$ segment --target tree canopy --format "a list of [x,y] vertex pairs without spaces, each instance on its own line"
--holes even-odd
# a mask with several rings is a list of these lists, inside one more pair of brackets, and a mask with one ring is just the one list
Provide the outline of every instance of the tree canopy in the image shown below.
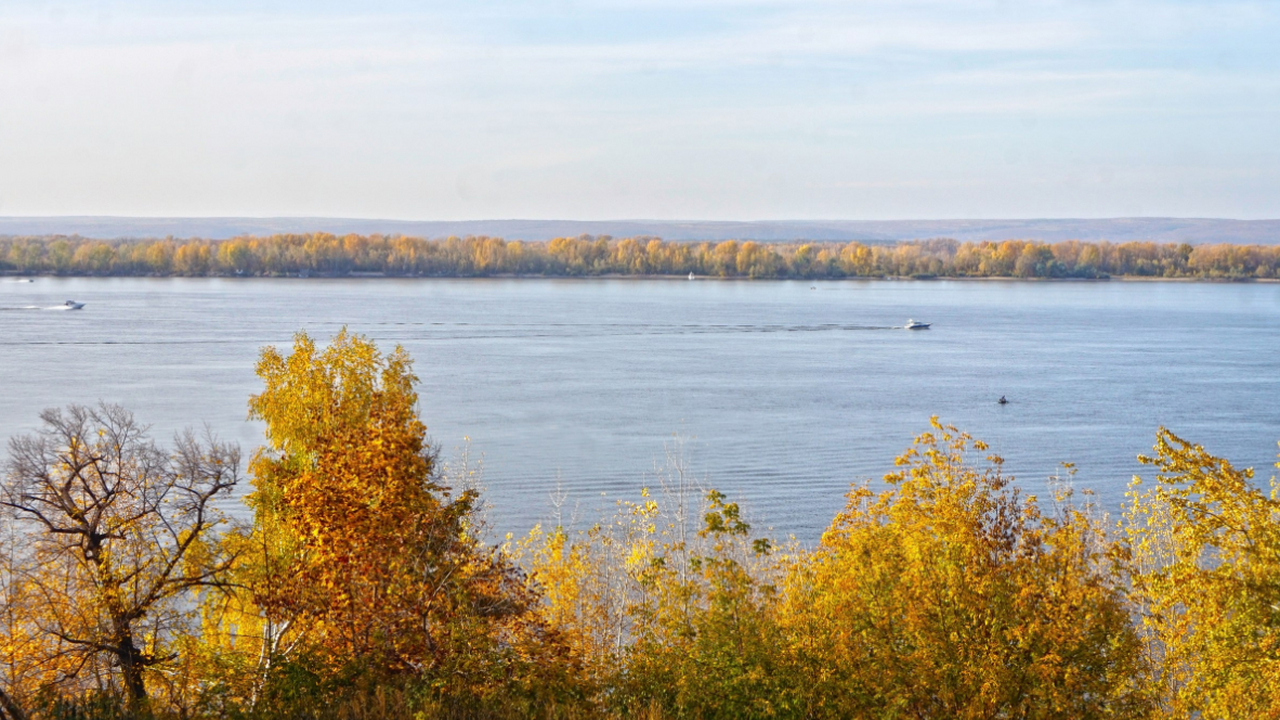
[[73,693],[87,688],[118,687],[135,707],[148,699],[148,681],[164,685],[184,636],[194,631],[189,607],[181,601],[193,590],[221,583],[233,559],[218,552],[215,531],[224,518],[215,503],[238,483],[239,451],[211,438],[203,442],[190,433],[179,434],[170,452],[154,444],[130,413],[116,405],[44,411],[41,432],[12,440],[0,497],[10,523],[6,581],[6,683],[15,694],[31,687],[50,687]]
[[881,482],[857,482],[816,547],[772,538],[752,527],[738,501],[699,484],[677,452],[654,487],[586,527],[554,525],[495,543],[485,535],[475,487],[453,485],[417,411],[417,380],[409,356],[343,330],[323,346],[301,333],[288,351],[264,347],[256,368],[264,386],[248,403],[267,435],[248,463],[247,522],[229,523],[222,513],[239,481],[240,452],[213,437],[182,433],[163,449],[127,411],[111,405],[45,411],[40,431],[10,441],[0,497],[0,720],[87,718],[257,719],[458,718],[1262,718],[1280,715],[1280,485],[1258,487],[1252,474],[1161,428],[1148,463],[1155,478],[1135,482],[1118,525],[1062,478],[1050,499],[1025,496],[985,444],[935,418]]
[[753,241],[673,242],[647,237],[619,239],[585,236],[540,242],[509,241],[492,237],[432,239],[316,233],[222,240],[172,239],[105,241],[56,236],[0,238],[0,272],[31,274],[156,276],[425,276],[429,277],[645,275],[822,279],[889,277],[1105,278],[1111,276],[1219,279],[1274,279],[1280,277],[1280,245],[1186,244],[1143,242],[1045,242],[1022,240],[965,242],[937,239],[893,243],[807,242],[762,243]]

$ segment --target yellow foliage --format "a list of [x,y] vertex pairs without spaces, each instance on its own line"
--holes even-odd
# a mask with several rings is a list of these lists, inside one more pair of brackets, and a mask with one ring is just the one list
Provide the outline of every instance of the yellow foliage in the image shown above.
[[1032,499],[1023,500],[1000,472],[1000,459],[992,455],[981,469],[968,463],[968,453],[986,446],[934,420],[934,432],[926,433],[897,462],[903,469],[885,477],[891,487],[878,493],[865,485],[853,488],[845,509],[833,522],[816,551],[794,567],[787,581],[779,620],[789,640],[788,651],[812,683],[803,700],[809,717],[1142,717],[1148,705],[1141,692],[1140,647],[1129,623],[1120,585],[1108,570],[1108,545],[1096,520],[1065,501],[1055,516],[1045,516]]
[[[613,518],[573,535],[558,527],[548,533],[539,527],[519,545],[532,584],[542,595],[541,613],[547,625],[561,632],[583,664],[598,702],[628,714],[647,711],[654,703],[680,715],[737,717],[751,714],[774,701],[774,677],[763,670],[775,650],[768,629],[775,588],[765,580],[778,572],[769,542],[752,539],[736,505],[714,490],[699,498],[678,457],[658,498],[645,489],[637,502],[621,502]],[[692,523],[700,515],[705,523],[700,531]]]
[[[232,447],[182,434],[171,452],[157,448],[124,410],[110,406],[46,412],[42,433],[12,442],[0,500],[0,718],[91,716],[104,707],[182,717],[418,717],[965,718],[1280,718],[1280,483],[1260,490],[1251,475],[1162,429],[1149,464],[1158,470],[1153,484],[1135,480],[1119,533],[1110,534],[1096,507],[1061,484],[1047,503],[1020,494],[984,444],[935,419],[880,485],[858,484],[815,548],[807,549],[754,534],[738,504],[693,482],[678,448],[661,483],[586,530],[538,526],[520,542],[486,545],[469,468],[445,474],[417,414],[412,363],[401,348],[387,354],[344,329],[323,349],[301,333],[288,354],[264,348],[257,368],[265,388],[250,400],[251,416],[266,422],[267,442],[251,460],[253,523],[229,527],[212,504],[235,484],[239,455]],[[795,263],[869,269],[888,258],[924,272],[938,259],[923,245],[896,250],[798,248]],[[1033,243],[1009,242],[961,248],[957,262],[1028,272],[1054,260]],[[725,243],[681,251],[715,258],[720,272],[757,272],[774,262],[766,245]],[[567,239],[551,245],[585,273],[608,261],[609,242]],[[340,241],[312,237],[310,253],[368,253],[371,244],[354,235]],[[655,242],[618,244],[635,268],[672,249]],[[481,266],[497,267],[514,247],[484,242]],[[200,254],[180,247],[169,259],[188,268]],[[1092,258],[1095,246],[1069,246],[1062,258]]]
[[1242,470],[1161,428],[1153,456],[1140,459],[1158,470],[1154,484],[1147,485],[1135,477],[1122,529],[1128,547],[1134,599],[1158,677],[1167,718],[1256,718],[1280,716],[1280,484],[1273,479],[1269,495],[1252,483],[1253,470]]
[[155,694],[163,698],[181,691],[174,651],[194,629],[184,600],[192,590],[218,583],[233,559],[220,554],[209,540],[223,519],[213,503],[237,484],[238,450],[210,439],[202,443],[189,433],[178,435],[173,451],[160,450],[125,409],[103,404],[95,409],[78,406],[42,412],[43,430],[12,441],[0,501],[6,511],[9,543],[0,574],[5,602],[0,648],[6,665],[1,689],[28,700],[42,688],[73,695],[105,688],[119,691],[137,708]]
[[147,275],[340,275],[357,274],[479,276],[496,274],[573,276],[610,274],[713,275],[759,278],[825,278],[895,276],[1103,277],[1111,275],[1211,278],[1274,278],[1280,275],[1280,246],[1159,244],[1154,242],[1090,243],[1075,241],[1051,243],[1023,240],[968,242],[941,239],[884,244],[843,243],[669,242],[653,238],[563,237],[544,242],[519,242],[484,236],[430,240],[420,238],[314,233],[237,238],[215,242],[203,240],[138,240],[113,243],[66,237],[0,238],[0,272]]
[[242,702],[254,704],[280,666],[301,666],[323,678],[343,673],[412,674],[453,678],[439,691],[459,695],[492,693],[540,662],[552,673],[565,669],[544,660],[560,647],[554,638],[531,624],[530,599],[518,573],[499,551],[484,547],[471,531],[476,491],[467,488],[455,496],[442,483],[416,407],[411,361],[401,348],[384,357],[371,342],[342,331],[321,351],[304,333],[297,336],[291,355],[264,348],[258,367],[266,388],[250,400],[251,416],[266,421],[268,444],[252,458],[254,525],[250,532],[228,535],[225,545],[237,554],[236,585],[247,590],[210,596],[204,607],[206,640],[202,650],[228,667],[248,669],[249,682],[232,680],[231,692]]

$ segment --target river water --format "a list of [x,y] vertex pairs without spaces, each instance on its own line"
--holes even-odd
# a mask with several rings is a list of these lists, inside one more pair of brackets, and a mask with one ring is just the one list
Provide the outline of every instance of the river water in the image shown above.
[[[880,478],[935,414],[989,443],[1028,492],[1044,493],[1045,480],[1065,460],[1078,465],[1077,486],[1093,488],[1110,508],[1117,508],[1132,474],[1149,471],[1136,463],[1161,424],[1270,479],[1280,434],[1280,284],[1091,283],[919,281],[761,282],[607,279],[301,280],[38,278],[28,284],[0,278],[0,441],[36,429],[41,408],[102,400],[125,404],[163,440],[183,426],[207,424],[248,451],[260,443],[261,426],[245,421],[247,397],[260,388],[252,367],[261,346],[287,344],[299,329],[323,340],[345,325],[388,348],[401,343],[417,361],[423,418],[447,457],[469,441],[472,460],[483,456],[483,476],[495,531],[520,533],[551,516],[557,487],[565,498],[560,513],[585,525],[598,517],[601,508],[657,483],[669,451],[677,451],[698,481],[741,500],[755,523],[812,542],[840,508],[850,483]],[[934,323],[928,331],[903,330],[908,317]],[[69,298],[88,304],[80,311],[50,310]]]

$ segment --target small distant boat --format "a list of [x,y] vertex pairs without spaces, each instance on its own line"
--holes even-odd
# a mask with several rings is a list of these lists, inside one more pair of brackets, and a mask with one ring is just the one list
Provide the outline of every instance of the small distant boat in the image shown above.
[[688,276],[688,280],[692,281],[696,279],[694,273],[690,272]]
[[85,305],[85,303],[79,303],[71,300],[67,300],[64,305],[65,309],[70,310],[78,310],[82,309]]
[[912,330],[930,329],[931,323],[922,322],[909,319],[904,327],[905,329]]

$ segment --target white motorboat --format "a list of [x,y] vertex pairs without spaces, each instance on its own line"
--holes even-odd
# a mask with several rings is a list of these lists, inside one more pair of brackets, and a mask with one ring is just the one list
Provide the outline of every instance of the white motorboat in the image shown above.
[[71,300],[67,300],[64,305],[65,309],[70,310],[77,310],[82,309],[85,305],[85,303],[79,303]]
[[931,323],[927,323],[910,319],[909,319],[904,327],[905,329],[912,330],[921,330],[930,328]]

